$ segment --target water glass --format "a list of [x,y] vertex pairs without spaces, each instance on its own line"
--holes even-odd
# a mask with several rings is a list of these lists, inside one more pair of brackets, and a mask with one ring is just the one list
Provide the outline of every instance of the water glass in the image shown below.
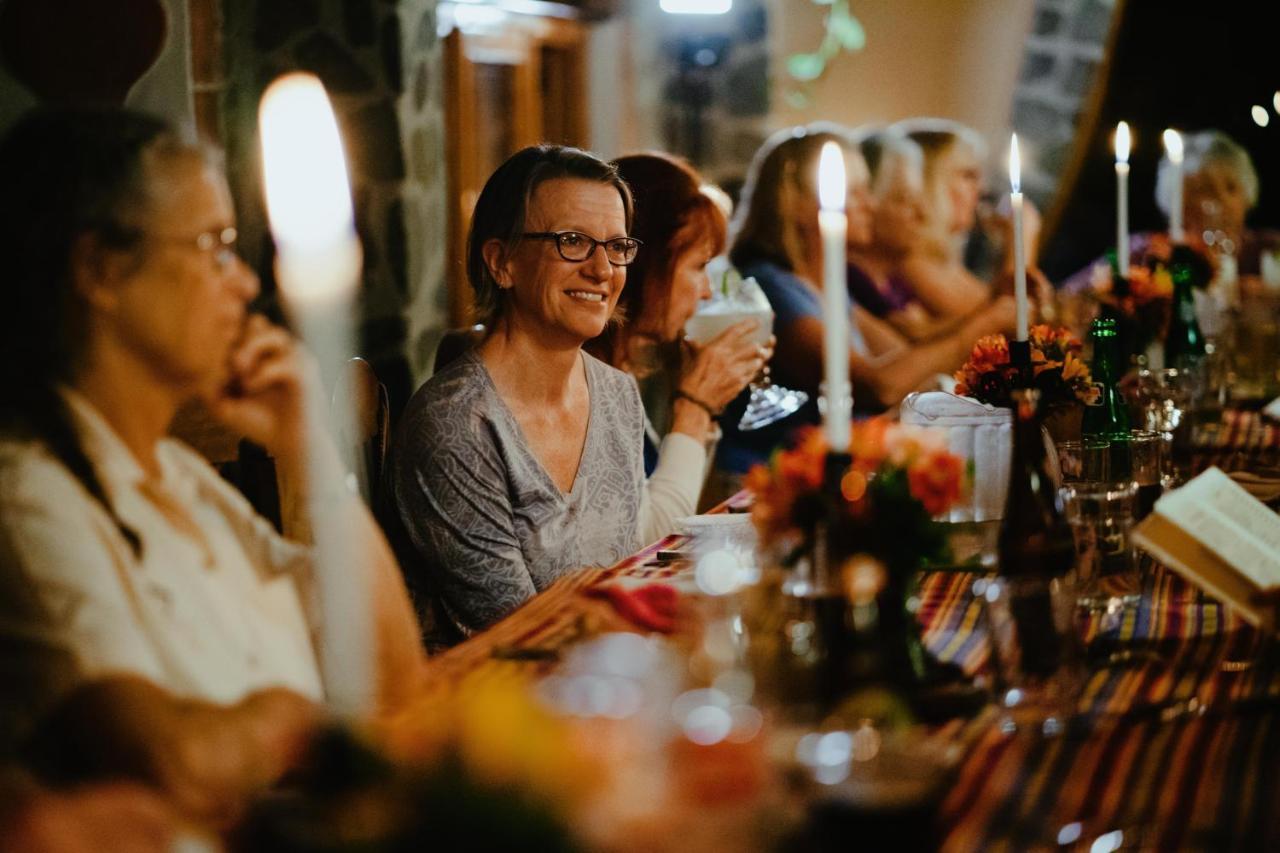
[[1085,481],[1104,481],[1109,478],[1110,460],[1110,440],[1086,437],[1086,439],[1055,442],[1063,484]]
[[1133,421],[1142,430],[1159,433],[1163,438],[1162,463],[1166,482],[1177,485],[1187,479],[1192,448],[1193,414],[1198,400],[1202,398],[1207,370],[1198,376],[1193,372],[1175,369],[1144,371],[1139,374],[1137,390],[1134,399]]
[[1145,430],[1132,430],[1130,436],[1130,446],[1133,482],[1137,487],[1137,502],[1134,512],[1135,521],[1142,521],[1152,510],[1156,501],[1162,495],[1166,481],[1166,474],[1164,462],[1166,439],[1164,433]]
[[1138,603],[1140,584],[1137,569],[1137,556],[1130,536],[1140,487],[1135,483],[1081,482],[1064,486],[1061,492],[1067,521],[1071,527],[1076,555],[1077,606],[1084,610],[1117,614]]
[[1021,729],[1038,730],[1050,736],[1062,733],[1066,721],[1074,712],[1083,680],[1082,658],[1076,626],[1076,600],[1074,578],[1070,575],[1054,578],[1040,576],[983,578],[974,583],[974,593],[982,603],[991,645],[997,704],[1003,713],[999,724],[1006,733]]

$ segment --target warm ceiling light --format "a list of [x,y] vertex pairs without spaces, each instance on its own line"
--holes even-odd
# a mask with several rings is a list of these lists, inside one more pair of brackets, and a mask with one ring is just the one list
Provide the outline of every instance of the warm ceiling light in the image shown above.
[[1252,118],[1257,125],[1264,128],[1268,126],[1270,120],[1270,116],[1266,109],[1259,105],[1255,105],[1251,107]]
[[728,13],[732,8],[732,0],[660,0],[660,6],[663,11],[672,14],[685,14],[718,15]]

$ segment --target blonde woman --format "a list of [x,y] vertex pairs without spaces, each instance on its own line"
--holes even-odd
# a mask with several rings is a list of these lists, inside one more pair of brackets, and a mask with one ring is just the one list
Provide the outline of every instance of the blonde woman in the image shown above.
[[[982,163],[986,156],[986,144],[974,130],[953,121],[931,118],[902,121],[892,127],[921,147],[923,161],[925,221],[922,240],[900,267],[920,303],[936,318],[959,318],[978,310],[992,299],[993,294],[1008,290],[1013,276],[1013,248],[1010,220],[995,213],[979,224],[978,210],[983,178]],[[991,281],[985,281],[964,266],[965,243],[979,226],[992,232],[1001,249],[1001,257]],[[1039,231],[1039,216],[1029,204],[1024,207],[1024,242],[1027,247],[1027,267],[1036,278],[1036,251]]]
[[[842,129],[829,125],[813,125],[779,132],[762,146],[750,167],[738,216],[734,223],[730,259],[743,275],[757,279],[775,311],[776,349],[772,363],[779,383],[810,392],[811,403],[796,416],[769,428],[748,432],[736,431],[734,416],[724,419],[725,433],[717,459],[718,468],[727,473],[742,473],[768,455],[797,423],[818,421],[817,399],[823,370],[822,243],[818,225],[816,178],[818,155],[825,142],[835,142],[843,148],[848,178],[847,211],[847,246],[854,249],[870,243],[873,213],[866,162]],[[850,303],[851,325],[850,371],[857,408],[874,411],[896,405],[908,392],[931,383],[937,373],[950,371],[961,363],[978,337],[1010,327],[1013,321],[1012,300],[1004,299],[977,313],[950,335],[915,347],[887,323]]]

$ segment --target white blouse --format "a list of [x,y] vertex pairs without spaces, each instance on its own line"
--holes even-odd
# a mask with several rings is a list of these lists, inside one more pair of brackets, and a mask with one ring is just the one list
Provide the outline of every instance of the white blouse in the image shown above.
[[37,685],[47,680],[33,670],[70,657],[79,679],[120,672],[143,676],[182,696],[229,704],[262,687],[286,687],[317,700],[323,695],[311,623],[302,602],[309,599],[309,550],[286,540],[196,453],[176,440],[165,439],[156,447],[162,477],[150,479],[100,413],[83,397],[64,390],[80,440],[120,521],[139,536],[142,553],[136,553],[107,512],[41,442],[0,440],[0,669],[14,676],[9,685]]

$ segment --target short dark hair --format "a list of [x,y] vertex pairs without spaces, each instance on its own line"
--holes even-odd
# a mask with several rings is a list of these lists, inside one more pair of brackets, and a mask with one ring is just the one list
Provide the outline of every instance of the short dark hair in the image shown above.
[[584,150],[567,146],[545,144],[525,148],[513,155],[490,176],[479,196],[472,217],[467,241],[466,270],[474,295],[476,321],[492,327],[493,321],[502,314],[502,292],[486,262],[483,253],[485,244],[494,239],[501,240],[510,251],[519,243],[530,201],[536,188],[545,181],[566,178],[579,179],[611,185],[617,189],[623,201],[626,226],[629,233],[632,223],[633,204],[630,190],[613,165]]

